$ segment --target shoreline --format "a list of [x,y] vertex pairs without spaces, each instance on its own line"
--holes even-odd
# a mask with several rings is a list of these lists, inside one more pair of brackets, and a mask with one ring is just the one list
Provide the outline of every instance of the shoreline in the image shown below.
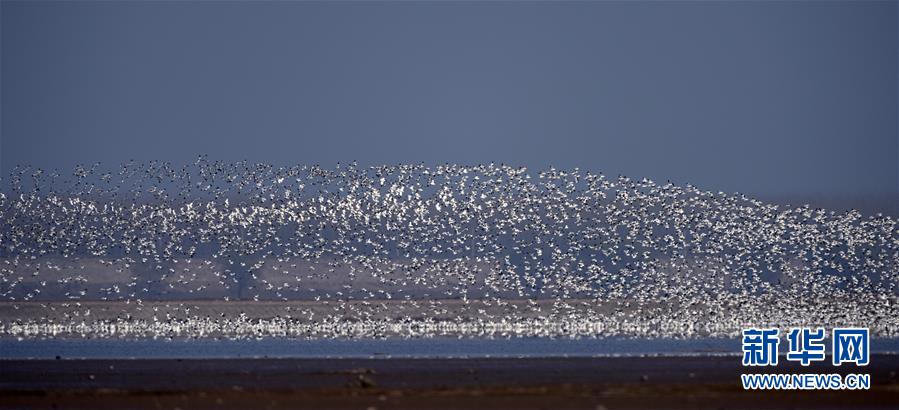
[[[75,359],[95,360],[112,359],[205,359],[216,360],[236,358],[246,359],[259,358],[308,359],[332,358],[343,359],[455,359],[585,357],[591,358],[616,357],[710,356],[719,355],[731,356],[739,354],[739,339],[660,339],[594,338],[572,339],[528,338],[463,339],[444,337],[412,339],[393,338],[381,339],[321,339],[307,340],[270,338],[258,340],[158,339],[118,340],[114,339],[20,340],[0,338],[0,360],[22,360]],[[899,350],[899,340],[891,341],[889,345],[875,342],[876,352]]]

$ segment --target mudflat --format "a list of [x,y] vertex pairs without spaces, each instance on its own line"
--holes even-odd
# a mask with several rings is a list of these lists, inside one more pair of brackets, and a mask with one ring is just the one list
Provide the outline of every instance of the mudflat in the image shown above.
[[[742,367],[737,356],[688,356],[568,358],[377,359],[236,359],[0,360],[0,408],[235,408],[323,408],[374,409],[567,408],[599,409],[632,408],[763,408],[767,409],[820,408],[850,408],[891,409],[899,407],[899,355],[873,354],[870,365],[863,368],[817,364],[805,368],[788,362],[771,369]],[[803,373],[869,373],[873,384],[869,390],[849,391],[744,391],[740,383],[740,374],[751,372]]]

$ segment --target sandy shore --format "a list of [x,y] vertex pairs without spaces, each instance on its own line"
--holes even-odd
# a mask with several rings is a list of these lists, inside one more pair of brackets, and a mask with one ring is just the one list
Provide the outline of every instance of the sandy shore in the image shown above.
[[[223,408],[353,408],[357,409],[478,408],[769,408],[896,408],[899,404],[899,355],[875,355],[863,371],[871,374],[873,385],[868,391],[792,391],[776,392],[742,391],[738,375],[745,371],[734,357],[558,358],[516,359],[235,359],[209,360],[33,360],[0,362],[0,408]],[[781,363],[776,372],[816,373],[859,372],[856,368],[815,365],[805,368]]]

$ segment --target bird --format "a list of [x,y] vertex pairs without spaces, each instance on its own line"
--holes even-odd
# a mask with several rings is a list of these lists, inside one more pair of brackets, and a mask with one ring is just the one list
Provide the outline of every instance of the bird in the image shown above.
[[131,160],[111,168],[99,163],[77,166],[69,173],[20,165],[11,172],[0,195],[0,305],[0,336],[39,338],[69,334],[95,338],[123,337],[254,338],[265,336],[311,338],[400,336],[537,337],[708,337],[737,335],[744,324],[839,324],[872,326],[876,335],[899,336],[899,227],[894,217],[763,202],[750,196],[620,175],[614,177],[580,168],[536,170],[505,164],[387,164],[364,167],[353,161],[332,167],[219,161],[203,155],[190,164]]

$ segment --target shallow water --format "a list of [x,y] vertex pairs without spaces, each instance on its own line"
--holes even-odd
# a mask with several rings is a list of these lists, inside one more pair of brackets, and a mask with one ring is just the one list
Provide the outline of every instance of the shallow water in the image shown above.
[[[740,351],[739,340],[726,338],[690,339],[639,339],[617,338],[575,340],[540,338],[482,339],[433,338],[425,339],[302,340],[267,338],[258,340],[217,340],[209,339],[187,340],[8,340],[0,340],[0,359],[52,359],[58,356],[65,359],[123,359],[174,358],[195,359],[240,358],[410,358],[565,357],[641,356],[664,355],[679,356],[700,355],[738,355]],[[899,339],[874,339],[871,345],[872,353],[899,353]]]

